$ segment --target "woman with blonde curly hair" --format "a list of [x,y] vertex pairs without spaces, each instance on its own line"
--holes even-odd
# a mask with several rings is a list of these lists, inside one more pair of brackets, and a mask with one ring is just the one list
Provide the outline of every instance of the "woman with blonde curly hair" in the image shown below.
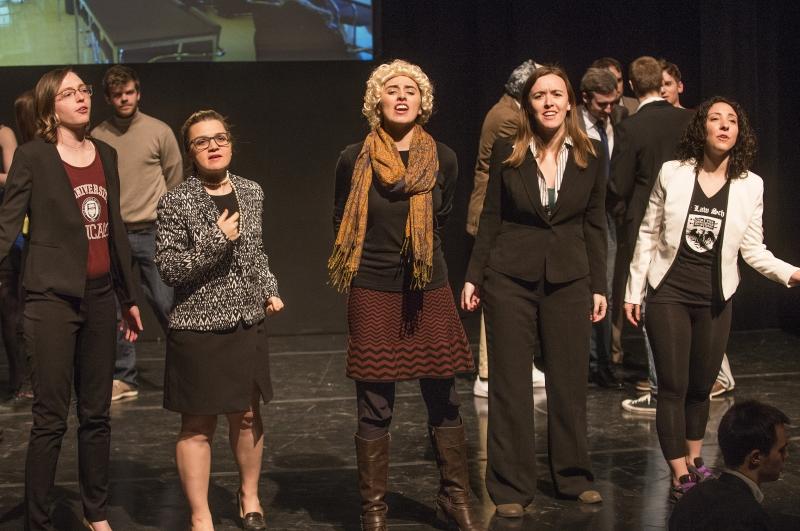
[[721,97],[714,97],[699,106],[678,147],[678,160],[666,162],[661,169],[650,196],[646,213],[640,227],[631,264],[624,305],[627,318],[635,327],[642,319],[641,305],[646,296],[645,318],[659,385],[656,425],[662,451],[672,471],[670,498],[675,501],[701,481],[714,475],[700,457],[709,413],[709,393],[716,378],[729,336],[733,296],[739,284],[738,256],[764,276],[788,287],[800,284],[800,269],[775,257],[764,245],[762,224],[763,200],[763,180],[748,170],[756,154],[756,138],[745,112],[737,102]]
[[362,501],[361,530],[386,531],[387,506],[384,500],[388,478],[390,429],[397,381],[418,379],[428,414],[429,432],[442,479],[436,501],[438,516],[464,531],[483,528],[470,505],[465,437],[454,380],[455,373],[474,371],[474,364],[447,280],[447,268],[441,246],[440,232],[451,210],[458,171],[456,155],[450,148],[434,140],[423,128],[433,110],[433,87],[424,72],[417,66],[398,59],[375,68],[367,83],[362,110],[372,129],[364,141],[347,147],[341,154],[336,170],[334,224],[337,235],[328,265],[331,283],[342,291],[348,291],[348,340],[347,375],[356,382],[358,425],[355,441]]

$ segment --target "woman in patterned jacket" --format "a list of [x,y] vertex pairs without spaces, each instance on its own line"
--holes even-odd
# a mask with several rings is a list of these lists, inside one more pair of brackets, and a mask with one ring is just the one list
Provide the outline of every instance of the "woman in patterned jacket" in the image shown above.
[[263,447],[263,426],[258,405],[269,400],[272,394],[263,322],[265,317],[281,310],[283,305],[262,244],[263,191],[257,183],[231,174],[228,170],[232,156],[232,140],[229,126],[223,117],[213,110],[202,110],[191,115],[181,128],[187,173],[191,175],[185,182],[163,196],[159,203],[156,254],[155,260],[164,281],[175,289],[175,305],[169,318],[164,394],[164,408],[181,413],[181,427],[176,447],[176,461],[183,488],[191,507],[192,530],[213,530],[213,524],[208,501],[211,443],[219,413],[228,419],[230,443],[240,471],[239,508],[245,529],[266,529],[258,493]]
[[447,283],[447,269],[441,247],[440,232],[451,210],[458,172],[456,156],[450,148],[434,140],[422,127],[432,113],[433,87],[420,67],[398,60],[375,68],[368,81],[362,110],[372,129],[363,142],[346,147],[336,167],[334,222],[337,238],[328,266],[332,284],[341,290],[349,290],[347,375],[355,381],[359,425],[355,437],[362,504],[361,530],[386,531],[387,506],[384,500],[387,483],[389,456],[389,428],[393,412],[396,381],[417,379],[427,408],[429,431],[442,477],[436,503],[440,517],[466,531],[481,528],[470,504],[464,430],[454,380],[455,373],[475,371],[472,356]]

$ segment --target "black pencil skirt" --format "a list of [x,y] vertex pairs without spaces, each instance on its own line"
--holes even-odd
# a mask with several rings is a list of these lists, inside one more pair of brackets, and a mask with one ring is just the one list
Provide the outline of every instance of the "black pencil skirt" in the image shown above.
[[164,407],[169,410],[192,415],[213,415],[246,411],[250,408],[253,387],[256,386],[264,403],[268,402],[273,396],[270,373],[268,351],[264,320],[250,326],[239,323],[237,327],[229,330],[204,332],[172,329],[168,332],[164,392]]

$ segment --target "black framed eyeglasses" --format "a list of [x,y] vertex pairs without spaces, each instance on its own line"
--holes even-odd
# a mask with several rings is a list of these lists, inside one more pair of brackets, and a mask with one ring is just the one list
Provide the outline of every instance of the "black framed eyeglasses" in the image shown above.
[[219,133],[211,137],[201,136],[191,140],[189,143],[198,152],[209,149],[212,139],[218,147],[228,146],[230,144],[231,138],[228,133]]
[[93,89],[92,85],[88,85],[84,84],[76,88],[69,88],[64,90],[60,92],[55,96],[58,101],[74,97],[79,93],[84,96],[89,97],[93,94]]

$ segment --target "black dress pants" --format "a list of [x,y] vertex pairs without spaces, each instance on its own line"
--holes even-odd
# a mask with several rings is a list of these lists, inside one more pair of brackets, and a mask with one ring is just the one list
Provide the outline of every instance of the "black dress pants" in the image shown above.
[[528,282],[488,269],[482,293],[486,323],[489,368],[488,460],[485,486],[495,504],[518,503],[524,506],[532,502],[537,482],[534,431],[533,395],[530,377],[532,361],[536,343],[540,341],[546,379],[548,422],[548,453],[551,476],[557,494],[573,498],[592,487],[593,478],[588,455],[586,435],[586,390],[587,386],[591,299],[588,279],[581,279],[563,284],[550,284],[545,281]]
[[115,300],[109,278],[88,281],[84,299],[63,297],[52,293],[27,293],[24,313],[26,346],[31,352],[33,384],[35,396],[32,408],[33,422],[27,453],[25,473],[25,530],[52,530],[48,497],[52,489],[63,436],[66,431],[72,383],[77,396],[79,484],[85,517],[90,521],[106,520],[110,442],[110,402],[114,365],[116,326]]
[[9,255],[0,266],[0,324],[2,328],[2,339],[8,360],[10,389],[14,393],[21,391],[30,391],[30,370],[26,352],[23,346],[23,332],[21,289],[19,263],[19,249],[14,245]]

